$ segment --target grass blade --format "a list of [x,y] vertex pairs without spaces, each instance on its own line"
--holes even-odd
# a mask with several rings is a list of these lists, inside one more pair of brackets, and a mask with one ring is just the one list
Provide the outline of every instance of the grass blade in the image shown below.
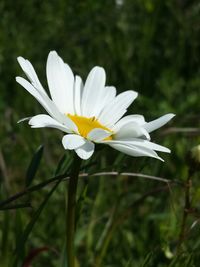
[[25,183],[26,187],[30,186],[35,176],[40,164],[42,158],[44,146],[42,145],[40,146],[39,146],[32,158],[32,159],[28,167],[26,175]]
[[62,179],[59,179],[55,185],[54,185],[41,204],[34,214],[31,220],[26,227],[22,235],[18,244],[17,243],[16,256],[14,262],[13,267],[20,266],[22,265],[22,263],[24,256],[22,253],[23,249],[28,238],[32,230],[40,215],[48,201],[51,196],[58,186]]

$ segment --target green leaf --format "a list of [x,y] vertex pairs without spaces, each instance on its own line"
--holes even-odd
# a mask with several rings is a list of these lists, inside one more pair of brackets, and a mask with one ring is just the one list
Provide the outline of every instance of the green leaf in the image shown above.
[[15,230],[16,228],[15,233],[15,246],[17,247],[19,243],[21,237],[23,233],[23,224],[22,215],[20,210],[16,210],[15,219]]
[[81,215],[83,209],[84,203],[88,201],[87,193],[88,187],[88,185],[86,185],[79,197],[77,201],[76,212],[76,225]]
[[150,266],[149,264],[152,258],[153,253],[151,252],[147,254],[145,258],[143,263],[142,263],[141,267],[145,267]]
[[185,265],[185,267],[195,267],[193,263],[193,256],[191,253],[186,260]]
[[62,178],[57,181],[57,182],[52,188],[43,201],[39,207],[33,215],[32,219],[31,220],[26,227],[17,245],[16,252],[16,258],[15,256],[13,267],[21,266],[24,255],[22,253],[23,250],[26,242],[32,230],[40,215],[48,201],[51,196],[59,184],[61,182]]
[[54,174],[55,176],[59,174],[61,171],[65,162],[67,157],[66,158],[66,154],[64,154],[59,161],[56,169]]
[[60,266],[61,267],[68,267],[67,263],[67,259],[66,246],[66,241],[63,247],[63,250],[61,256],[60,263],[61,261]]
[[37,171],[42,158],[44,146],[42,145],[40,146],[39,146],[34,155],[33,156],[33,157],[30,163],[26,173],[26,178],[25,183],[26,187],[30,186],[35,176]]

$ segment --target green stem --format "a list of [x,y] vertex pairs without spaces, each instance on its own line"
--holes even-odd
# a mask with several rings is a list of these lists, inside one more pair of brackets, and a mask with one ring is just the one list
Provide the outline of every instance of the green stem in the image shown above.
[[67,216],[67,231],[66,229],[67,237],[67,257],[68,267],[75,267],[75,260],[74,245],[75,225],[76,204],[76,195],[78,180],[79,172],[81,164],[81,159],[76,155],[75,155],[73,163],[69,182],[68,191],[68,197]]

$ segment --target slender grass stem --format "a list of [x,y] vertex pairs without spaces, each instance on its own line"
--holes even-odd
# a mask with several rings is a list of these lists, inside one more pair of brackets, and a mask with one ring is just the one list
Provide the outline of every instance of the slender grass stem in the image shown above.
[[68,267],[75,267],[75,262],[74,243],[75,230],[76,200],[76,196],[78,180],[81,163],[81,159],[76,155],[75,155],[70,176],[68,188],[68,194],[67,213],[67,227],[66,231],[67,237],[67,257]]
[[[172,185],[176,185],[184,187],[184,183],[182,181],[178,180],[172,180],[160,177],[152,176],[144,174],[138,173],[122,173],[113,171],[112,172],[108,172],[88,173],[83,173],[78,176],[82,178],[90,176],[90,177],[107,176],[122,176],[135,177],[147,179],[161,182],[166,183]],[[17,200],[26,195],[39,190],[57,181],[62,178],[62,182],[63,181],[69,180],[68,174],[61,174],[63,175],[58,175],[46,181],[45,181],[33,186],[31,186],[11,196],[5,200],[0,201],[0,210],[5,206],[14,201]]]

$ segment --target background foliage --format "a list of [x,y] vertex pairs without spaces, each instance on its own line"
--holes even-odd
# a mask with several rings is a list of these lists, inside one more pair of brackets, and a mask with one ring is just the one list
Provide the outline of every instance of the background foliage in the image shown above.
[[[127,176],[106,176],[82,178],[79,184],[79,205],[76,247],[80,266],[98,266],[102,260],[102,266],[112,267],[145,266],[199,266],[199,207],[200,190],[199,173],[192,173],[191,206],[187,214],[184,236],[180,238],[187,190],[184,184],[192,167],[186,156],[189,150],[199,143],[200,138],[197,129],[200,124],[199,114],[200,78],[200,1],[184,0],[118,0],[100,1],[94,0],[76,1],[64,0],[40,1],[36,0],[22,1],[0,0],[0,141],[0,198],[3,200],[24,189],[26,185],[32,186],[44,182],[55,175],[67,170],[72,154],[64,152],[61,143],[61,132],[46,129],[32,130],[25,124],[18,125],[17,121],[21,118],[37,114],[43,110],[31,96],[16,84],[14,76],[23,75],[15,59],[20,55],[29,59],[33,64],[43,84],[47,87],[45,75],[45,61],[50,50],[56,50],[75,72],[85,78],[89,70],[95,65],[103,66],[107,74],[107,83],[117,87],[118,92],[129,89],[133,89],[139,92],[139,97],[128,111],[145,115],[147,121],[169,112],[177,114],[176,119],[164,129],[152,135],[153,140],[172,149],[171,155],[163,155],[165,163],[147,158],[136,159],[121,154],[108,148],[99,151],[86,165],[82,171],[92,173],[103,171],[117,171],[141,173],[168,178],[173,182],[168,184],[153,180]],[[52,188],[52,184],[27,195],[11,205],[24,204],[29,207],[0,211],[0,261],[2,267],[13,266],[14,253],[17,249],[21,262],[37,248],[40,253],[34,259],[33,266],[65,266],[64,244],[66,183],[62,182],[57,187],[43,209],[24,245],[21,239],[24,229],[33,219],[42,202],[47,199]],[[42,143],[44,147],[40,163],[37,155],[34,170],[33,181],[25,182],[25,178],[30,179],[30,166],[28,176],[26,173],[34,153]]]

